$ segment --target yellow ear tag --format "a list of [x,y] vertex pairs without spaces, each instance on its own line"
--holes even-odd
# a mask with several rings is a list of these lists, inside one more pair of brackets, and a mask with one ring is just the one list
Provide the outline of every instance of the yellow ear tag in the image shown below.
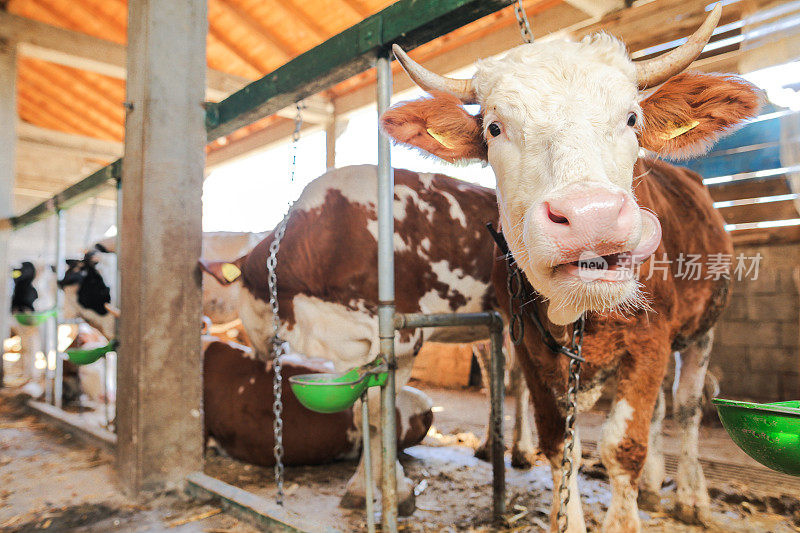
[[675,128],[667,132],[661,134],[660,137],[664,140],[670,140],[687,132],[699,125],[701,123],[698,121],[691,121],[691,122]]
[[441,135],[436,133],[430,129],[427,129],[428,134],[444,146],[449,149],[454,149],[454,146],[448,142],[447,141],[445,137]]
[[16,269],[12,271],[12,278],[15,279],[19,278],[21,275],[21,271]]
[[231,263],[224,263],[221,267],[221,271],[224,278],[227,282],[232,282],[238,279],[241,274],[240,269],[235,265]]

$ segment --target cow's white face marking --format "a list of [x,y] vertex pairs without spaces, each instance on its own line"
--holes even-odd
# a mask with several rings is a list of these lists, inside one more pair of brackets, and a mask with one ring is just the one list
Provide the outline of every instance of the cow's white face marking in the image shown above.
[[242,385],[238,387],[237,392],[240,395],[242,395],[245,389],[244,385]]
[[[599,280],[587,281],[567,272],[556,258],[578,253],[580,249],[566,249],[546,232],[535,214],[551,203],[590,189],[623,196],[635,205],[632,188],[633,170],[639,149],[635,128],[628,125],[631,114],[640,122],[635,68],[625,52],[624,45],[610,36],[600,34],[576,43],[560,41],[520,46],[510,51],[506,58],[481,61],[473,81],[484,115],[483,119],[488,146],[488,157],[496,176],[501,223],[514,255],[536,290],[550,300],[549,319],[560,324],[572,322],[585,310],[601,311],[640,304],[637,283],[632,277],[617,281]],[[597,252],[601,255],[634,250],[643,238],[643,233],[655,231],[636,208],[626,241],[618,251]]]

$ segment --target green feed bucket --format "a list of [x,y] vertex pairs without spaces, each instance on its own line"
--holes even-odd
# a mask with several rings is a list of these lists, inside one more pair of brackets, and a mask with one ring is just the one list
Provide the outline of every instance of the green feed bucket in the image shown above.
[[57,316],[57,310],[54,308],[45,311],[25,313],[15,313],[14,317],[19,324],[23,326],[38,326],[45,322],[50,318]]
[[295,395],[303,406],[313,411],[324,413],[333,413],[349,409],[363,393],[367,388],[385,385],[387,377],[387,365],[377,365],[373,362],[342,374],[333,374],[323,373],[298,375],[289,378],[290,385]]
[[87,365],[95,362],[106,355],[107,353],[116,349],[117,345],[117,341],[112,341],[104,346],[92,349],[70,349],[65,352],[69,360],[76,365]]
[[722,399],[713,399],[723,425],[734,442],[751,457],[760,463],[776,471],[800,477],[800,401],[791,401],[763,404]]

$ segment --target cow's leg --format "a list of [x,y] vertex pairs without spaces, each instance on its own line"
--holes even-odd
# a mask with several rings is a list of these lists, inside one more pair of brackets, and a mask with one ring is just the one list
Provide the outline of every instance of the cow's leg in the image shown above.
[[[513,351],[514,349],[512,343],[504,343],[508,360],[508,369],[510,385],[509,394],[514,397],[515,405],[515,412],[512,443],[511,463],[514,468],[530,468],[536,460],[537,448],[533,441],[529,412],[530,406],[530,393]],[[474,350],[479,363],[486,388],[489,388],[490,353],[487,345],[482,345]],[[490,449],[490,421],[487,421],[487,429],[482,443],[475,453],[476,457],[488,461],[491,456]]]
[[[564,443],[565,419],[560,410],[550,388],[541,384],[534,370],[528,369],[525,376],[532,397],[534,408],[534,417],[539,438],[539,447],[550,462],[553,481],[552,503],[550,515],[550,523],[551,531],[558,531],[557,517],[560,506],[560,489],[562,477],[562,466]],[[572,533],[585,533],[586,529],[577,481],[581,457],[581,447],[577,429],[575,433],[575,442],[572,455],[572,470],[569,484],[570,496],[566,511],[568,523],[567,532]],[[520,362],[523,357],[529,360],[527,355],[518,353]],[[526,348],[518,347],[518,352]]]
[[661,343],[654,340],[635,339],[636,352],[623,357],[618,372],[617,391],[612,408],[604,425],[600,446],[600,455],[608,474],[612,492],[612,499],[603,524],[604,532],[629,533],[640,531],[637,501],[639,479],[646,460],[651,420],[664,375],[669,349],[668,341]]
[[[473,353],[477,360],[481,371],[482,380],[485,390],[489,391],[491,379],[490,371],[491,365],[491,357],[488,343],[477,343],[473,345]],[[489,461],[491,454],[491,440],[490,436],[491,420],[487,419],[486,428],[484,432],[484,437],[481,444],[475,451],[475,456],[480,459],[485,461]]]
[[675,511],[680,520],[691,523],[708,523],[710,519],[710,503],[705,480],[698,456],[698,442],[700,421],[702,416],[702,395],[713,339],[713,329],[697,342],[685,350],[681,352],[681,360],[680,371],[676,378],[674,393],[675,417],[680,428],[681,442],[677,473],[677,501]]
[[665,476],[662,427],[666,409],[663,386],[659,392],[650,425],[647,456],[641,478],[638,499],[639,507],[645,510],[656,511],[661,510],[660,497],[660,492]]
[[521,370],[515,363],[510,370],[510,388],[515,400],[515,414],[512,443],[511,460],[512,466],[516,468],[529,468],[536,462],[537,448],[533,441],[532,429],[530,423],[529,411],[530,407],[530,393]]
[[[369,390],[369,409],[370,441],[374,489],[373,494],[379,494],[382,479],[381,470],[381,438],[380,415],[380,388],[374,387]],[[364,508],[366,500],[366,492],[364,468],[364,452],[355,473],[348,482],[345,493],[340,502],[340,506],[347,508]],[[415,508],[414,482],[404,474],[401,464],[397,461],[395,466],[397,481],[398,513],[402,516],[412,515]],[[396,384],[398,391],[409,380],[413,358],[408,356],[402,357],[398,356],[398,368],[396,374]],[[354,410],[358,424],[360,424],[360,404],[357,403]]]

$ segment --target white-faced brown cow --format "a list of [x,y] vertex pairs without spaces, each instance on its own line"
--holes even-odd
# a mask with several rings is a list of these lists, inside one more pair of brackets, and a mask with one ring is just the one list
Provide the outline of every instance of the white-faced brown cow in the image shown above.
[[[622,42],[606,34],[591,35],[578,42],[556,41],[526,44],[511,50],[504,58],[481,61],[471,80],[452,80],[423,69],[397,47],[394,52],[412,78],[434,97],[396,106],[382,117],[383,128],[395,139],[450,161],[475,158],[490,162],[496,176],[500,222],[511,251],[528,282],[541,297],[527,303],[523,312],[526,333],[517,353],[532,395],[540,447],[550,460],[554,483],[551,527],[556,528],[564,440],[568,358],[549,349],[530,318],[534,313],[561,344],[567,344],[575,319],[586,316],[579,410],[590,408],[604,385],[615,384],[614,402],[603,431],[600,452],[610,478],[612,498],[603,526],[606,531],[638,531],[637,492],[658,492],[663,471],[639,480],[646,463],[651,420],[671,352],[680,349],[684,357],[681,379],[693,383],[677,399],[678,421],[685,433],[678,476],[678,500],[684,515],[706,517],[710,506],[696,448],[699,399],[711,343],[711,329],[726,302],[729,280],[706,269],[700,281],[648,275],[654,270],[650,255],[701,254],[707,263],[732,253],[732,244],[698,174],[638,155],[640,146],[657,154],[679,157],[702,153],[720,134],[756,113],[760,98],[754,87],[736,77],[681,72],[698,56],[720,18],[720,4],[688,43],[656,59],[632,63]],[[585,531],[576,475],[581,456],[579,443],[572,453],[571,497],[566,511],[569,531]],[[509,313],[506,260],[495,262],[493,275],[501,310]],[[471,116],[461,103],[480,103],[480,115]],[[640,91],[663,84],[647,96]],[[639,281],[633,273],[641,267]]]
[[[372,164],[332,170],[309,184],[293,206],[277,260],[277,276],[282,338],[288,341],[294,351],[309,357],[331,360],[337,371],[351,370],[376,358],[379,351],[377,312],[377,169]],[[483,224],[496,218],[497,206],[494,191],[441,175],[423,174],[395,169],[394,227],[397,312],[447,313],[484,311],[495,304],[491,285],[492,243]],[[272,235],[235,263],[241,269],[243,288],[240,297],[240,315],[250,340],[261,357],[269,357],[272,322],[267,293],[267,261]],[[396,335],[397,379],[398,389],[409,380],[414,356],[424,340],[467,342],[487,337],[486,329],[443,328],[434,330],[401,331]],[[364,506],[363,463],[350,481],[342,505]],[[398,462],[398,493],[401,513],[414,512],[413,482],[405,477]],[[370,403],[373,464],[380,464],[379,404],[377,393]],[[203,266],[222,282],[227,282],[217,263],[207,263]],[[379,487],[380,468],[374,468]]]

